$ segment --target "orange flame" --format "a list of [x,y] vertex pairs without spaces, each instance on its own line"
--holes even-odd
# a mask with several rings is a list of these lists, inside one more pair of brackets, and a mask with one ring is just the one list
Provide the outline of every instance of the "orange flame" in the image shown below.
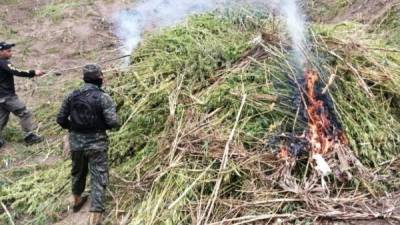
[[[334,150],[338,142],[341,144],[348,145],[348,140],[345,133],[340,130],[335,130],[331,123],[328,108],[326,108],[323,101],[318,99],[318,93],[316,93],[316,85],[319,78],[318,74],[314,71],[310,70],[305,72],[305,100],[306,110],[308,117],[308,129],[305,135],[299,136],[299,138],[304,139],[304,138],[309,142],[309,146],[304,146],[305,150],[314,153],[324,155]],[[281,159],[286,159],[291,157],[291,149],[285,144],[280,147],[280,150],[277,156]]]
[[286,146],[281,146],[278,156],[279,159],[285,159],[289,158],[289,151]]
[[306,83],[306,89],[308,121],[309,130],[307,134],[311,144],[311,151],[315,153],[324,154],[328,153],[332,148],[334,144],[334,138],[329,136],[327,132],[330,126],[330,122],[326,111],[324,107],[324,102],[316,98],[315,91],[315,85],[318,79],[318,74],[314,71],[307,71],[305,75]]

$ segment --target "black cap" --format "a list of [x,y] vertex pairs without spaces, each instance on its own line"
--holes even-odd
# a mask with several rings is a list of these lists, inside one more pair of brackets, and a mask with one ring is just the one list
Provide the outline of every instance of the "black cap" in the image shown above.
[[84,81],[88,82],[98,80],[102,76],[102,72],[100,66],[96,64],[88,64],[83,67],[83,77]]
[[0,51],[9,49],[15,46],[15,44],[11,44],[4,42],[0,42]]

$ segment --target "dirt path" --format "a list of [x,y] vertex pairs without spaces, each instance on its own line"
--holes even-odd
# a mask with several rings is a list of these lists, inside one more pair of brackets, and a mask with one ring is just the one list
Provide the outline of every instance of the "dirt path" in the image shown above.
[[89,213],[90,207],[90,201],[88,201],[80,211],[76,213],[69,212],[63,220],[53,225],[86,225],[89,223],[87,223],[89,218],[90,212]]
[[[0,39],[16,43],[15,53],[12,61],[15,65],[26,68],[39,68],[49,71],[55,71],[83,65],[89,62],[99,62],[120,55],[118,39],[114,35],[113,25],[111,21],[112,15],[119,9],[126,7],[125,1],[96,0],[89,3],[75,0],[68,1],[30,0],[17,1],[13,0],[8,0],[5,7],[0,7]],[[63,72],[61,77],[48,76],[37,79],[33,82],[22,79],[17,79],[17,93],[31,106],[35,106],[39,103],[53,102],[69,91],[63,88],[67,83],[77,79],[80,75],[80,69]],[[119,62],[113,62],[101,66],[105,69],[115,66]]]

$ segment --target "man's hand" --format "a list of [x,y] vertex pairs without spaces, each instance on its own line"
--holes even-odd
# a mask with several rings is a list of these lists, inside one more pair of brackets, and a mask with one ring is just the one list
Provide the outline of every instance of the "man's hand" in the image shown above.
[[35,70],[35,76],[41,76],[45,74],[45,72],[41,70]]

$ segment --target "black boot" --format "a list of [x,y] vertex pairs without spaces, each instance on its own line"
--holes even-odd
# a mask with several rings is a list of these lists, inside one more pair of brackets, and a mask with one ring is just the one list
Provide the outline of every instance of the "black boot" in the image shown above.
[[30,134],[24,138],[24,140],[27,145],[31,145],[39,143],[43,141],[44,140],[43,137],[37,135],[33,133]]

